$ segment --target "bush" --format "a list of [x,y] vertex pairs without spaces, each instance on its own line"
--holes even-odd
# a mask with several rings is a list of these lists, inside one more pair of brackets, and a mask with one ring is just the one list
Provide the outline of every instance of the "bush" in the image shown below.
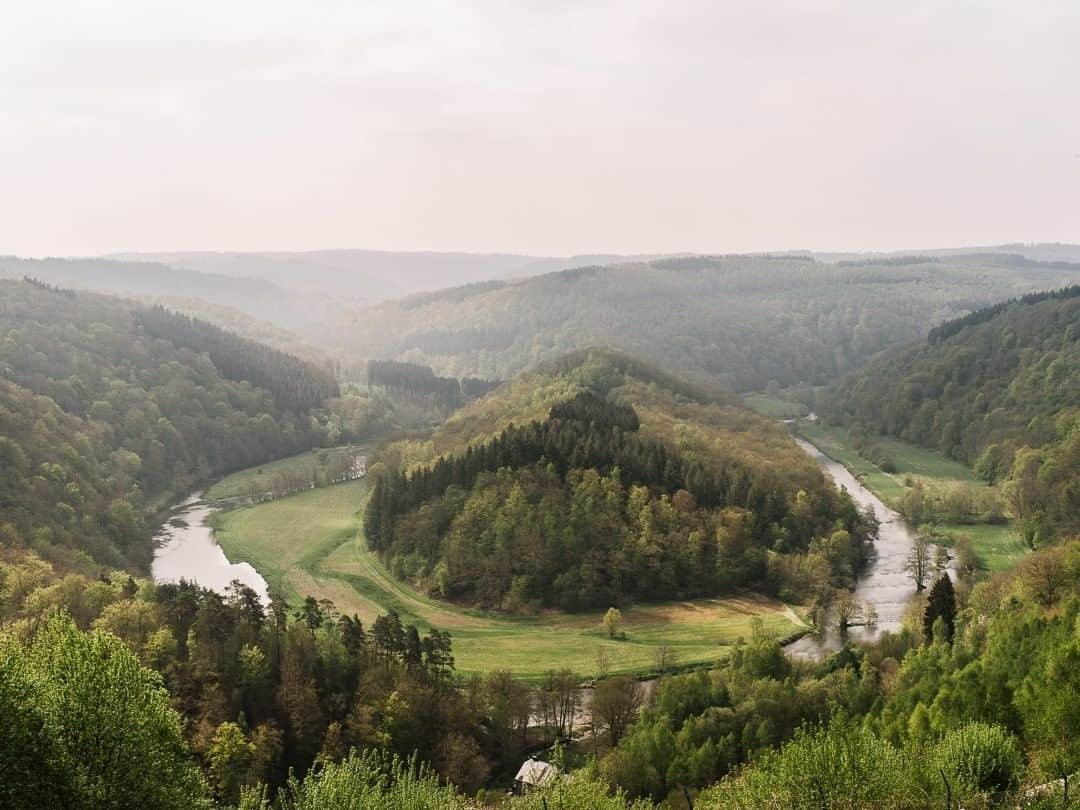
[[1014,737],[1002,726],[973,722],[949,732],[934,748],[933,763],[951,779],[972,791],[996,793],[1014,788],[1018,784],[1023,763]]
[[737,777],[725,779],[715,787],[703,792],[695,806],[703,810],[759,810],[763,808],[799,808],[828,807],[835,810],[870,807],[921,808],[926,807],[926,796],[920,793],[909,778],[909,769],[903,753],[861,726],[842,718],[836,718],[826,726],[802,728],[781,750],[768,752]]

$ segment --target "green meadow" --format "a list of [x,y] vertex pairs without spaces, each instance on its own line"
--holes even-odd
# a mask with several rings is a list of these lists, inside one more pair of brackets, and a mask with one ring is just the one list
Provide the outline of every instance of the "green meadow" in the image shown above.
[[596,675],[599,650],[606,650],[612,673],[646,674],[655,670],[658,651],[666,644],[679,667],[707,665],[725,656],[737,639],[750,635],[754,618],[759,618],[766,629],[784,637],[807,628],[803,619],[784,603],[753,594],[631,607],[623,611],[625,640],[610,640],[598,613],[572,614],[550,612],[526,616],[512,616],[469,610],[428,597],[392,577],[366,545],[360,515],[369,484],[364,479],[301,493],[265,504],[220,513],[214,517],[217,538],[231,560],[250,562],[292,606],[308,595],[333,601],[337,611],[358,614],[366,623],[393,608],[405,622],[451,631],[458,672],[469,674],[506,668],[525,680],[537,681],[546,670],[568,667],[584,677]]
[[304,475],[310,478],[316,471],[347,456],[349,460],[358,453],[364,452],[365,448],[360,446],[341,446],[313,450],[235,472],[213,484],[205,493],[207,500],[224,500],[245,495],[253,491],[264,492],[271,489],[275,478],[282,475]]

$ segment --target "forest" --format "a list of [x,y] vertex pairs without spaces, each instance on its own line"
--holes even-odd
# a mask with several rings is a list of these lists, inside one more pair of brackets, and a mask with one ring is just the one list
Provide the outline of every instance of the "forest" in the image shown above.
[[440,375],[504,380],[539,363],[588,346],[610,346],[699,381],[717,381],[734,391],[762,390],[770,385],[826,385],[888,347],[925,338],[928,328],[975,309],[1030,292],[1076,282],[1080,266],[989,253],[882,260],[853,259],[837,265],[803,255],[686,257],[567,270],[518,281],[478,284],[415,296],[358,310],[346,322],[309,338],[322,345],[338,344],[344,334],[345,370],[368,359],[393,359],[429,365]]
[[[381,439],[364,523],[371,542],[393,573],[439,597],[508,614],[612,608],[598,632],[618,638],[619,606],[758,588],[814,614],[847,592],[873,544],[876,522],[833,487],[778,423],[752,413],[708,376],[694,381],[613,350],[587,349],[550,359],[492,390],[460,391],[462,406],[432,431],[402,435],[393,397],[420,413],[443,385],[432,367],[389,363],[377,367],[371,397],[343,390],[329,371],[183,315],[30,280],[0,284],[0,807],[338,809],[377,807],[531,810],[788,808],[1069,807],[1080,765],[1080,540],[1076,538],[1078,314],[1075,291],[1018,300],[919,338],[920,344],[887,352],[821,395],[821,413],[863,435],[868,454],[878,433],[941,449],[999,484],[1034,549],[1012,569],[986,575],[961,565],[950,579],[936,563],[898,630],[816,661],[797,659],[761,624],[706,670],[681,673],[672,653],[660,650],[652,692],[627,675],[559,669],[527,683],[500,669],[465,677],[455,670],[454,629],[405,620],[391,607],[367,622],[324,599],[262,600],[239,582],[220,593],[191,584],[147,581],[152,519],[161,504],[234,470],[330,444]],[[520,795],[506,793],[518,765],[539,752],[569,776]],[[713,262],[672,262],[666,273],[708,274]],[[606,273],[587,270],[563,280],[573,285]],[[923,266],[904,262],[880,265],[892,273]]]
[[[532,688],[500,672],[465,680],[454,677],[451,635],[404,625],[391,612],[367,626],[311,598],[290,612],[278,601],[266,608],[239,583],[222,595],[187,584],[157,586],[119,571],[105,579],[59,573],[32,553],[0,558],[0,767],[3,806],[317,808],[331,810],[392,806],[415,810],[439,808],[602,808],[642,810],[661,800],[680,808],[688,796],[697,808],[842,807],[921,808],[954,802],[969,808],[1011,807],[1066,808],[1062,778],[1080,769],[1080,635],[1080,542],[1038,550],[1018,568],[949,593],[943,611],[912,612],[903,630],[864,648],[849,646],[817,665],[789,660],[776,638],[757,631],[712,671],[665,677],[647,704],[634,680],[610,677],[597,685],[584,720],[587,758],[574,776],[515,799],[481,787],[501,769],[514,768],[543,727],[554,736],[570,734],[580,675],[556,671]],[[574,767],[569,750],[554,757],[561,767]],[[542,727],[528,728],[533,715],[545,718]]]
[[511,425],[490,440],[406,473],[385,472],[377,479],[365,513],[365,534],[396,575],[424,583],[441,596],[490,608],[558,607],[565,610],[595,609],[632,600],[684,599],[717,594],[737,587],[763,587],[767,579],[767,551],[802,552],[828,544],[829,575],[840,584],[851,584],[875,531],[846,497],[836,497],[830,487],[790,492],[781,480],[731,459],[718,466],[688,458],[659,441],[641,440],[639,416],[630,405],[610,401],[588,390],[552,406],[547,419],[519,427]]
[[367,365],[367,384],[371,388],[392,392],[411,399],[427,399],[446,411],[452,411],[472,399],[482,395],[497,386],[497,382],[468,377],[461,380],[437,376],[429,366],[403,362],[372,360]]
[[[92,572],[99,566],[145,568],[151,556],[150,517],[166,502],[225,473],[362,432],[371,417],[351,402],[337,399],[338,385],[323,369],[228,334],[208,324],[157,310],[147,311],[105,296],[61,290],[33,281],[0,282],[0,536],[6,547],[31,549],[66,568]],[[262,381],[268,388],[249,382],[248,375]]]
[[1028,542],[1035,546],[1080,533],[1080,338],[1080,285],[997,305],[935,328],[924,343],[890,351],[827,390],[818,400],[818,410],[832,422],[930,447],[973,467],[981,478],[999,485]]

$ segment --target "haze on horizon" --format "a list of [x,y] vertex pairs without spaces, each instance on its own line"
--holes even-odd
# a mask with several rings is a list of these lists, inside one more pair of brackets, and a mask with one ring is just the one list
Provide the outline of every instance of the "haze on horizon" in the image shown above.
[[0,34],[0,179],[0,255],[90,255],[117,251],[370,249],[496,251],[538,254],[894,249],[1030,241],[1080,241],[1080,114],[1076,80],[1080,73],[1080,6],[1068,3],[828,3],[594,2],[372,3],[192,2],[184,5],[117,0],[62,2],[8,4]]

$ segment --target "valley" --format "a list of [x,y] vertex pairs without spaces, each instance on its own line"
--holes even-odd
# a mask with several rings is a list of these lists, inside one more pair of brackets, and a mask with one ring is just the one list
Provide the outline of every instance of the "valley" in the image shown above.
[[6,4],[0,34],[3,193],[0,197],[0,810],[1080,810],[1080,104],[1080,3],[601,2],[269,3],[46,1]]
[[631,607],[622,612],[627,641],[610,641],[602,623],[602,613],[557,614],[511,617],[470,610],[426,596],[393,578],[367,545],[360,516],[370,489],[370,481],[362,480],[306,492],[269,503],[222,512],[214,517],[215,536],[231,562],[250,562],[294,608],[305,596],[331,600],[338,612],[355,613],[368,625],[379,615],[394,609],[405,622],[452,632],[457,671],[467,676],[505,669],[526,681],[537,682],[546,670],[568,668],[584,677],[595,677],[599,650],[604,650],[611,674],[651,675],[658,671],[657,657],[662,649],[677,669],[711,665],[725,655],[738,638],[749,636],[751,619],[760,618],[766,630],[785,639],[808,629],[803,619],[786,604],[754,594]]
[[[50,706],[49,746],[78,724],[97,730],[147,704],[166,725],[122,761],[167,760],[174,776],[162,781],[144,767],[93,766],[103,785],[135,779],[154,805],[182,807],[190,794],[235,810],[274,810],[249,802],[256,785],[305,792],[325,778],[369,786],[371,769],[389,768],[405,791],[422,784],[436,807],[529,807],[504,795],[523,757],[539,752],[577,771],[575,779],[534,795],[582,808],[721,807],[780,790],[782,770],[811,750],[872,751],[894,764],[877,788],[904,810],[942,799],[922,760],[929,749],[971,806],[1063,772],[1073,737],[1077,547],[1076,292],[1028,296],[937,325],[925,341],[894,346],[866,361],[838,356],[793,384],[739,396],[728,378],[658,366],[611,348],[586,347],[537,362],[508,380],[447,376],[413,360],[371,361],[361,378],[317,353],[306,361],[181,313],[28,281],[1,282],[0,403],[0,714],[27,739],[36,739],[37,707]],[[973,744],[1010,758],[1008,782],[963,783],[954,768]],[[16,781],[23,795],[85,795],[80,783]],[[412,756],[444,781],[428,781],[402,764]],[[162,506],[192,491],[158,530]],[[844,784],[837,797],[856,794],[865,779]],[[805,806],[798,784],[782,794]],[[307,774],[286,782],[285,767]]]
[[[810,441],[830,458],[841,463],[865,486],[892,509],[898,508],[902,498],[913,489],[908,482],[921,481],[931,485],[960,486],[978,491],[989,489],[986,483],[978,479],[969,468],[938,453],[887,437],[874,437],[895,467],[894,472],[886,472],[858,452],[848,441],[846,430],[800,419],[796,428],[797,434]],[[980,569],[989,572],[1010,570],[1029,551],[1012,522],[1004,518],[995,523],[935,521],[935,528],[945,534],[947,544],[965,536],[970,541]]]

